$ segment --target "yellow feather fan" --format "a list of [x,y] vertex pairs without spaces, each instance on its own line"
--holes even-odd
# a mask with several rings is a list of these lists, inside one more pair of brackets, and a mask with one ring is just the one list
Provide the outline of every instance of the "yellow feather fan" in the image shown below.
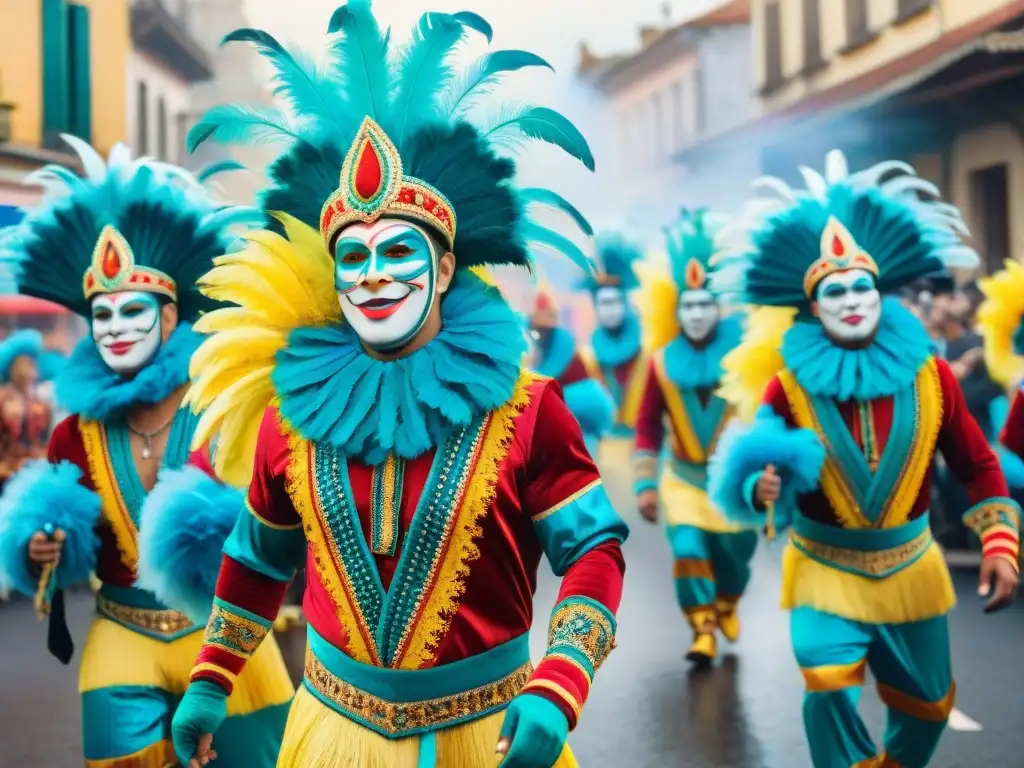
[[663,255],[636,262],[634,268],[640,283],[637,303],[640,309],[644,348],[652,352],[663,348],[677,337],[680,332],[677,315],[677,307],[679,299],[679,290],[672,279],[667,259]]
[[761,403],[765,389],[773,377],[785,367],[780,349],[783,336],[792,325],[797,309],[785,307],[751,307],[747,314],[746,330],[741,344],[726,355],[722,362],[724,373],[718,394],[734,406],[740,418],[748,421],[752,420]]
[[1006,260],[1005,269],[989,277],[979,279],[978,284],[986,298],[980,306],[977,315],[977,328],[984,341],[985,362],[991,377],[998,383],[1007,387],[1017,383],[1024,374],[1024,358],[1015,352],[1013,338],[1024,316],[1024,265],[1012,260]]
[[243,235],[248,244],[243,250],[217,258],[214,268],[198,282],[206,296],[237,305],[212,311],[198,320],[195,330],[209,335],[191,359],[192,382],[185,402],[201,416],[192,444],[196,449],[216,435],[217,445],[214,460],[217,475],[230,484],[242,488],[250,482],[261,417],[275,396],[271,378],[276,353],[285,346],[289,333],[297,327],[323,325],[340,322],[340,310],[334,288],[333,263],[318,232],[289,215],[275,214],[285,228],[287,238],[264,229]]

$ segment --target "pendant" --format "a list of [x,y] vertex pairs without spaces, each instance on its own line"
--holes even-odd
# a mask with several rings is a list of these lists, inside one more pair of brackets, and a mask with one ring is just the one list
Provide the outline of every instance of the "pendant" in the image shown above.
[[147,439],[144,442],[143,446],[141,450],[141,456],[144,460],[148,460],[152,458],[152,446],[151,441]]

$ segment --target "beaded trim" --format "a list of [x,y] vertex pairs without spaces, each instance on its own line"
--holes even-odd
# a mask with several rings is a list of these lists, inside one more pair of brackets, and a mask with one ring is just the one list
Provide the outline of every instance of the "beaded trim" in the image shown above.
[[1007,525],[1019,532],[1020,509],[1016,502],[1009,499],[998,498],[986,501],[967,511],[963,517],[964,524],[980,537],[983,537],[987,530],[997,525]]
[[183,613],[171,610],[146,609],[131,607],[113,601],[101,594],[97,594],[97,612],[104,617],[126,626],[137,629],[146,634],[156,635],[166,638],[170,638],[196,627]]
[[594,674],[613,649],[616,627],[615,619],[611,612],[597,601],[581,596],[570,596],[559,603],[554,610],[549,624],[547,656],[564,656],[580,665],[592,681]]
[[396,551],[400,508],[403,492],[405,461],[390,453],[384,463],[374,468],[372,479],[371,502],[371,550],[376,554],[390,556],[394,556]]
[[304,671],[304,685],[326,704],[345,716],[383,735],[393,738],[407,736],[420,732],[437,730],[475,719],[502,708],[521,691],[529,680],[533,670],[531,662],[527,662],[507,676],[488,684],[468,691],[433,699],[411,702],[391,702],[362,690],[333,674],[307,649]]
[[272,625],[268,622],[264,624],[230,610],[223,605],[215,602],[205,633],[205,643],[215,645],[236,656],[247,658],[252,655],[269,632]]

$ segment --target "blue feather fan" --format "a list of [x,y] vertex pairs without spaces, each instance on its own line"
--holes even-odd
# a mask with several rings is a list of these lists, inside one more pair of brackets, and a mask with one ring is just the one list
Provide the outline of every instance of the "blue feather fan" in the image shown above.
[[265,31],[245,29],[229,34],[224,42],[247,42],[255,46],[274,68],[274,88],[287,106],[287,114],[239,105],[218,106],[206,114],[187,136],[190,150],[207,140],[244,144],[279,139],[284,149],[268,170],[272,185],[260,199],[264,210],[285,212],[318,229],[322,205],[336,190],[343,159],[366,116],[372,118],[398,148],[404,172],[436,188],[452,205],[458,218],[454,250],[460,268],[488,264],[531,265],[531,248],[554,249],[590,273],[592,262],[572,239],[530,219],[535,208],[543,206],[561,212],[586,236],[593,232],[579,211],[552,191],[543,189],[516,190],[514,160],[502,156],[498,149],[516,149],[535,140],[557,146],[593,171],[594,159],[585,138],[567,118],[545,106],[499,105],[496,119],[484,126],[475,125],[467,115],[505,74],[531,67],[551,68],[544,59],[526,51],[508,50],[486,53],[461,70],[455,62],[464,42],[478,34],[491,41],[492,27],[476,13],[425,13],[416,24],[410,42],[397,46],[373,16],[370,0],[352,0],[336,10],[330,19],[324,61],[316,65],[309,53],[287,49]]

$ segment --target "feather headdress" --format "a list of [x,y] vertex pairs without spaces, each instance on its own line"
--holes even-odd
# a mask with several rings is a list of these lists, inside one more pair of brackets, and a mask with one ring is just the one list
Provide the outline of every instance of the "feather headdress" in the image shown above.
[[20,293],[56,303],[87,317],[91,298],[99,293],[134,290],[156,293],[176,302],[183,322],[190,322],[218,304],[201,295],[196,280],[211,268],[214,259],[228,250],[234,240],[231,230],[236,226],[263,223],[263,214],[254,208],[226,207],[216,204],[202,183],[221,168],[196,177],[178,167],[144,158],[133,160],[126,145],[117,144],[106,161],[83,140],[64,134],[63,139],[78,155],[85,174],[80,176],[61,166],[49,165],[27,176],[26,183],[42,185],[45,199],[17,225],[6,229],[0,239],[0,262],[12,268]]
[[716,251],[715,237],[726,221],[723,217],[710,214],[702,209],[694,211],[682,209],[678,220],[664,229],[666,240],[666,248],[671,268],[671,275],[679,291],[708,289],[709,265]]
[[894,292],[917,279],[950,268],[976,266],[978,255],[961,241],[968,231],[957,208],[941,201],[938,188],[915,174],[913,167],[898,161],[886,161],[851,175],[844,155],[836,149],[827,155],[824,175],[809,168],[800,168],[807,189],[792,189],[780,179],[767,177],[754,181],[755,197],[746,205],[745,210],[720,233],[718,252],[713,260],[712,285],[715,291],[747,304],[794,307],[806,314],[818,283],[830,273],[858,268],[874,273],[880,292]]
[[603,287],[615,287],[626,293],[639,287],[639,281],[635,271],[635,264],[643,258],[643,252],[640,245],[628,239],[618,232],[602,232],[596,236],[596,273],[587,276],[580,288],[594,292]]
[[0,382],[6,383],[9,379],[11,367],[16,359],[23,356],[28,356],[38,361],[44,351],[44,343],[42,334],[36,329],[24,328],[15,331],[0,342]]
[[977,312],[977,328],[984,341],[985,362],[989,373],[993,379],[1004,386],[1018,384],[1024,372],[1024,264],[1007,259],[1004,269],[991,276],[979,280],[978,284],[985,297]]
[[491,122],[472,122],[468,109],[483,97],[504,74],[527,67],[549,67],[542,58],[524,51],[498,51],[485,54],[460,73],[455,64],[456,53],[472,33],[491,39],[491,27],[475,13],[425,13],[405,46],[397,46],[373,16],[370,0],[352,0],[336,10],[329,21],[326,57],[321,63],[305,52],[287,49],[266,31],[242,28],[226,36],[224,42],[251,42],[274,68],[275,89],[286,108],[266,110],[240,105],[215,106],[188,133],[190,150],[210,139],[234,144],[280,140],[284,149],[267,171],[272,183],[260,201],[265,210],[286,213],[320,232],[329,251],[336,232],[349,223],[389,216],[411,219],[428,227],[455,255],[460,269],[488,264],[531,265],[530,248],[543,247],[567,256],[583,269],[590,270],[590,260],[572,240],[532,218],[535,208],[552,208],[564,213],[587,235],[591,229],[577,210],[551,190],[515,187],[515,161],[499,154],[499,149],[512,148],[534,139],[557,146],[592,170],[595,164],[587,143],[574,124],[550,108],[501,104]]

